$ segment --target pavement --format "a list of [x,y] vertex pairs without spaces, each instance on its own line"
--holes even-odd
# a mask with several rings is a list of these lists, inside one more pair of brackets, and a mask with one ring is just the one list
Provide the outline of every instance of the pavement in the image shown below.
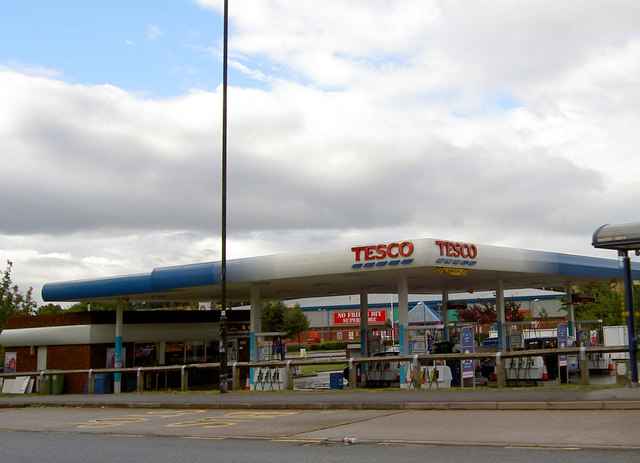
[[29,395],[0,395],[0,408],[47,406],[87,407],[228,409],[289,409],[312,410],[640,410],[640,387],[593,386],[581,387],[570,384],[557,387],[479,388],[464,388],[411,390],[391,389],[356,389],[305,391],[232,391],[222,394],[217,391],[101,394]]
[[[570,450],[589,448],[640,450],[636,434],[628,431],[640,427],[640,388],[622,387],[606,377],[600,379],[611,383],[582,387],[575,385],[497,388],[489,387],[411,390],[393,388],[383,389],[328,389],[325,378],[320,374],[315,378],[298,378],[299,389],[292,391],[232,391],[222,394],[216,391],[122,393],[118,394],[0,395],[0,431],[12,431],[74,433],[108,433],[122,435],[186,436],[190,438],[215,439],[227,438],[288,440],[294,442],[341,443],[345,437],[356,437],[362,443],[501,446]],[[268,417],[270,425],[263,424]]]

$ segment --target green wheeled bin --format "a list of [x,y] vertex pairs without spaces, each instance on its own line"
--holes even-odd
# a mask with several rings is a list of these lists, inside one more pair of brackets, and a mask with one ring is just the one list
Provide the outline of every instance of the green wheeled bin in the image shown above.
[[38,386],[38,390],[39,394],[44,395],[50,395],[52,390],[52,379],[50,375],[43,375],[41,380],[39,380]]
[[55,395],[59,395],[63,394],[65,376],[61,374],[56,374],[58,375],[51,375],[51,394]]

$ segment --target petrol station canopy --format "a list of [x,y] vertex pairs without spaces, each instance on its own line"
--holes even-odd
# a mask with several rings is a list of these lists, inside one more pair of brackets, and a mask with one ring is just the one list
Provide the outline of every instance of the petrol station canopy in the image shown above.
[[[369,293],[397,293],[400,278],[406,282],[408,292],[414,294],[487,291],[495,290],[497,280],[504,289],[564,287],[568,285],[622,281],[622,271],[617,260],[434,239],[409,240],[358,245],[311,252],[274,255],[228,260],[226,264],[227,301],[250,301],[252,291],[259,290],[260,298],[281,300]],[[81,301],[180,302],[219,301],[221,297],[221,262],[207,262],[187,265],[154,268],[150,273],[44,284],[42,295],[44,301]],[[633,279],[640,279],[640,269],[634,267]]]

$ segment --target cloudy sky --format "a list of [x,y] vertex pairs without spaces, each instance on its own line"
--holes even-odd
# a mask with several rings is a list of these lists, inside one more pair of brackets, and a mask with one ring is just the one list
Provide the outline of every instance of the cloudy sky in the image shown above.
[[[592,232],[601,224],[638,221],[640,124],[640,1],[527,0],[230,0],[228,171],[228,258],[348,246],[395,239],[437,238],[615,258],[614,253],[591,248]],[[0,260],[13,260],[13,280],[23,291],[32,286],[38,295],[43,282],[147,272],[158,266],[218,260],[220,256],[220,191],[222,43],[222,0],[21,1],[4,4],[0,22]]]

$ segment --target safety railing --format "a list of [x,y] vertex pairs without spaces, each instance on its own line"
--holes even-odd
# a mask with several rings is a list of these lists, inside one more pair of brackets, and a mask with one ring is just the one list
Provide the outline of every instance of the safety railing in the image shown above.
[[[356,388],[357,366],[365,364],[369,364],[397,362],[408,367],[417,368],[430,362],[442,361],[447,362],[494,359],[497,372],[497,387],[505,387],[507,381],[505,367],[505,363],[508,359],[568,355],[579,355],[581,385],[589,385],[589,369],[588,356],[595,355],[628,352],[628,346],[596,346],[594,347],[576,347],[557,349],[522,350],[505,352],[494,352],[402,355],[394,356],[350,358],[345,362],[334,359],[293,359],[282,361],[236,362],[230,364],[231,370],[226,379],[231,385],[230,390],[240,390],[245,388],[241,381],[240,369],[275,368],[284,368],[284,389],[293,390],[293,371],[294,367],[309,366],[334,365],[338,363],[349,363],[349,388]],[[87,393],[91,394],[95,392],[95,375],[109,373],[136,374],[136,392],[142,392],[144,388],[144,373],[180,372],[180,389],[188,392],[188,372],[197,370],[220,369],[220,363],[200,363],[194,364],[142,367],[62,370],[58,369],[22,372],[0,373],[0,377],[5,378],[28,377],[39,378],[41,382],[47,377],[58,375],[87,374]],[[420,376],[415,374],[412,379],[414,387],[420,388]]]

